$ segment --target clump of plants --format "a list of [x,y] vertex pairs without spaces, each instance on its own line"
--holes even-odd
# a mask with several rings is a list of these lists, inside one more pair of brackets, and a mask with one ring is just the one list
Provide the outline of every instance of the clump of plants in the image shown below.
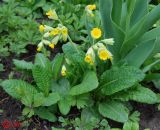
[[[43,53],[37,53],[34,63],[18,60],[14,60],[14,63],[17,68],[26,72],[27,76],[23,80],[11,79],[3,81],[1,84],[4,90],[10,95],[20,101],[24,104],[23,115],[30,117],[37,115],[41,118],[46,119],[52,122],[57,121],[56,113],[59,112],[63,115],[67,115],[71,111],[72,107],[75,107],[81,111],[81,117],[71,121],[67,119],[61,118],[61,122],[68,125],[68,122],[72,123],[77,130],[90,130],[97,128],[102,130],[107,129],[107,130],[111,129],[107,121],[109,119],[119,122],[124,124],[122,130],[127,130],[132,129],[139,130],[139,112],[133,110],[129,101],[134,101],[142,103],[152,104],[159,103],[159,96],[146,86],[145,83],[150,75],[150,79],[154,80],[154,76],[151,76],[152,72],[152,68],[160,62],[159,57],[159,40],[160,32],[159,27],[152,27],[160,19],[160,4],[150,11],[148,9],[149,4],[147,0],[118,0],[99,0],[99,6],[100,14],[96,13],[97,6],[93,4],[85,6],[86,28],[86,32],[88,32],[86,43],[76,45],[70,36],[70,29],[67,28],[54,9],[50,9],[46,14],[48,18],[53,20],[57,23],[54,27],[46,25],[40,25],[39,29],[43,36],[37,47],[37,51]],[[63,52],[56,55],[53,60],[49,60],[45,54],[45,46],[48,46],[53,49],[59,42],[61,40],[63,44],[62,48]],[[94,21],[100,16],[101,23]],[[30,77],[30,81],[28,84],[28,76]]]

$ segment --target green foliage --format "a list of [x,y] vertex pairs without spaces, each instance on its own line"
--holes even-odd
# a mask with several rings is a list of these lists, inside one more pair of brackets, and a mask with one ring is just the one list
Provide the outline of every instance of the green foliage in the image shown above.
[[70,63],[75,64],[77,65],[78,64],[82,65],[80,64],[83,64],[85,55],[85,53],[83,51],[78,48],[78,45],[70,43],[63,45],[63,51],[66,57],[66,59],[67,57],[69,61],[73,61]]
[[59,99],[58,105],[60,112],[64,115],[68,114],[74,101],[73,99],[74,98],[69,95],[70,87],[71,87],[69,81],[66,79],[62,79],[57,82],[53,82],[52,86],[52,90],[53,92],[57,92],[60,96],[60,101]]
[[[0,48],[1,56],[7,56],[11,53],[9,52],[15,53],[18,55],[21,53],[25,53],[27,50],[24,48],[29,44],[34,44],[39,40],[40,40],[39,32],[37,31],[38,25],[38,23],[33,19],[29,16],[20,15],[19,12],[25,8],[17,8],[17,6],[20,7],[20,3],[22,2],[16,2],[15,0],[11,0],[3,3],[1,3],[0,14],[0,32],[1,36],[0,43]],[[26,11],[25,13],[27,13]]]
[[[56,93],[55,91],[51,92],[52,85],[53,79],[52,71],[51,61],[49,61],[49,59],[42,54],[37,54],[35,59],[35,63],[34,64],[30,62],[15,60],[14,59],[14,63],[18,69],[23,70],[31,71],[33,73],[31,73],[34,79],[33,83],[31,84],[27,83],[26,81],[20,80],[15,79],[5,80],[1,83],[1,85],[6,92],[13,97],[19,100],[26,106],[23,111],[23,114],[28,116],[29,117],[36,115],[40,116],[40,117],[48,120],[53,122],[56,121],[56,118],[53,113],[52,113],[48,110],[46,110],[44,106],[46,106],[48,107],[58,103],[61,99],[60,94],[59,96],[58,90]],[[55,65],[57,66],[57,63],[59,66],[59,62],[58,61]]]
[[[130,100],[142,103],[152,104],[159,103],[159,95],[147,88],[144,81],[153,81],[155,85],[159,85],[159,76],[158,72],[152,74],[152,71],[159,70],[159,57],[151,58],[159,52],[160,42],[160,28],[153,26],[160,17],[160,7],[159,5],[148,11],[148,0],[99,0],[101,19],[98,11],[95,11],[95,17],[90,17],[86,12],[85,4],[91,2],[87,1],[77,1],[67,0],[63,1],[53,0],[49,1],[45,0],[40,1],[34,0],[20,2],[13,0],[2,6],[3,10],[0,9],[0,29],[2,36],[0,47],[6,47],[0,50],[0,51],[21,53],[26,52],[25,47],[29,42],[32,43],[39,41],[39,34],[36,30],[38,24],[31,19],[23,20],[31,15],[34,18],[40,18],[42,11],[46,12],[51,8],[55,8],[59,19],[53,22],[47,21],[49,26],[56,27],[59,23],[68,29],[67,39],[67,43],[62,46],[62,53],[57,54],[52,61],[46,57],[48,52],[44,51],[45,54],[38,53],[35,57],[34,63],[21,60],[12,60],[17,69],[27,73],[28,78],[23,74],[23,80],[12,79],[4,80],[1,84],[2,88],[10,95],[20,101],[25,105],[22,114],[30,118],[35,115],[52,122],[58,121],[56,116],[58,112],[62,115],[66,115],[75,107],[80,110],[81,116],[74,119],[60,117],[59,120],[63,126],[74,126],[76,130],[92,130],[95,128],[101,130],[111,130],[107,120],[110,119],[124,124],[122,130],[139,130],[139,112],[130,113]],[[101,21],[102,19],[102,26],[104,33],[104,37],[109,39],[93,39],[90,33],[93,28],[97,27],[101,28]],[[101,58],[100,53],[104,48],[112,53],[114,57],[105,60]],[[89,65],[86,61],[86,56],[91,54],[93,59],[93,63]],[[21,13],[22,5],[26,7]],[[118,130],[120,128],[113,128],[112,130]],[[61,37],[58,42],[63,42]],[[20,7],[15,10],[16,6]],[[16,32],[11,33],[14,29]],[[18,45],[14,45],[16,41]],[[59,129],[54,127],[51,129]],[[73,5],[80,3],[80,5]],[[11,21],[4,21],[8,19]],[[46,36],[41,39],[44,40]],[[9,53],[5,53],[7,56]],[[114,41],[115,43],[111,45]]]
[[48,121],[53,122],[57,121],[57,119],[55,115],[48,110],[44,108],[39,108],[35,110],[35,114],[39,116],[40,118],[48,120]]
[[3,71],[4,71],[4,67],[3,64],[0,64],[0,72]]
[[[120,61],[125,59],[128,64],[132,66],[135,66],[140,67],[144,62],[144,61],[148,59],[152,52],[155,54],[154,50],[159,43],[160,42],[155,42],[160,35],[160,32],[155,35],[148,35],[147,39],[142,38],[144,37],[150,32],[154,30],[155,29],[151,30],[151,29],[153,25],[160,17],[159,13],[160,7],[158,4],[153,10],[149,12],[148,9],[148,0],[141,1],[137,0],[129,1],[130,0],[124,1],[120,0],[118,8],[117,8],[115,0],[105,0],[107,1],[100,0],[100,11],[102,19],[105,35],[107,38],[114,37],[115,41],[115,42],[114,46],[111,46],[110,49],[114,56],[114,62],[116,63]],[[116,17],[117,13],[118,12],[119,17]],[[142,49],[143,47],[143,51],[141,51]]]

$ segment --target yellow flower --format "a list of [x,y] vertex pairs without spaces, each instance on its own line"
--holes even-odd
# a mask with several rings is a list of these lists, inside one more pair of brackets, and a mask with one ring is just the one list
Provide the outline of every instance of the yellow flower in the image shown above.
[[54,37],[51,42],[54,43],[55,46],[58,42],[59,40],[59,35],[58,35]]
[[62,67],[61,74],[62,76],[66,76],[66,68],[64,64]]
[[42,47],[37,47],[37,51],[40,52],[42,49]]
[[61,31],[63,40],[64,41],[68,40],[67,39],[68,33],[68,29],[67,28],[63,26]]
[[86,54],[85,58],[85,62],[89,63],[89,64],[93,65],[94,62],[93,61],[91,55],[87,54]]
[[65,27],[63,27],[61,31],[62,34],[67,35],[68,35],[68,29]]
[[100,38],[102,34],[101,29],[97,28],[93,28],[91,32],[91,36],[95,39],[96,39]]
[[87,8],[92,11],[96,9],[96,5],[95,4],[93,5],[88,5]]
[[89,16],[94,17],[95,15],[93,13],[89,13]]
[[51,10],[51,9],[45,14],[49,17],[48,18],[56,20],[58,20],[58,18],[57,14],[55,10]]
[[99,58],[104,61],[108,59],[112,60],[112,54],[105,48],[100,48],[98,51]]
[[54,43],[50,43],[49,46],[50,48],[54,49],[54,45],[55,47]]
[[43,42],[42,41],[38,44],[37,49],[37,51],[40,52],[42,50],[43,46]]
[[92,47],[90,47],[87,52],[84,60],[86,61],[84,62],[90,63],[88,64],[93,65],[95,60],[95,55],[94,51]]
[[95,4],[93,5],[87,5],[85,9],[87,13],[90,17],[93,17],[94,16],[93,11],[94,10],[96,9],[96,5]]
[[50,32],[50,36],[54,36],[59,34],[60,33],[60,29],[59,28],[55,28]]
[[39,31],[42,32],[44,32],[45,28],[45,26],[44,25],[40,25],[39,27]]

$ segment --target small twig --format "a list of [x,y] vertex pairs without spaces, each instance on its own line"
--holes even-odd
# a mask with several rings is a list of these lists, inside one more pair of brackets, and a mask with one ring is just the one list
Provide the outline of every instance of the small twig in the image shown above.
[[4,101],[9,99],[9,97],[7,97],[3,99],[0,101],[0,104],[4,102]]
[[48,130],[50,130],[46,127],[48,126],[44,126],[45,129]]

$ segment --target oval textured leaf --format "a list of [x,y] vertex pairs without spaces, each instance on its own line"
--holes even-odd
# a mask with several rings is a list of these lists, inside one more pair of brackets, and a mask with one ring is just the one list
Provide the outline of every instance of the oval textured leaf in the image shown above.
[[122,122],[123,123],[127,121],[128,120],[128,116],[129,112],[128,110],[122,103],[114,101],[106,101],[108,102],[100,103],[99,106],[99,111],[102,116],[103,114],[103,116],[118,122]]
[[117,68],[113,68],[104,72],[101,77],[101,79],[100,83],[102,88],[101,90],[103,94],[107,95],[111,95],[124,89],[131,87],[137,83],[143,80],[145,75],[140,69],[134,67],[128,66],[122,66],[124,67]]
[[78,95],[89,92],[97,88],[98,86],[98,79],[95,72],[93,71],[88,71],[84,77],[84,78],[81,84],[75,86],[71,88],[70,93],[70,95]]

